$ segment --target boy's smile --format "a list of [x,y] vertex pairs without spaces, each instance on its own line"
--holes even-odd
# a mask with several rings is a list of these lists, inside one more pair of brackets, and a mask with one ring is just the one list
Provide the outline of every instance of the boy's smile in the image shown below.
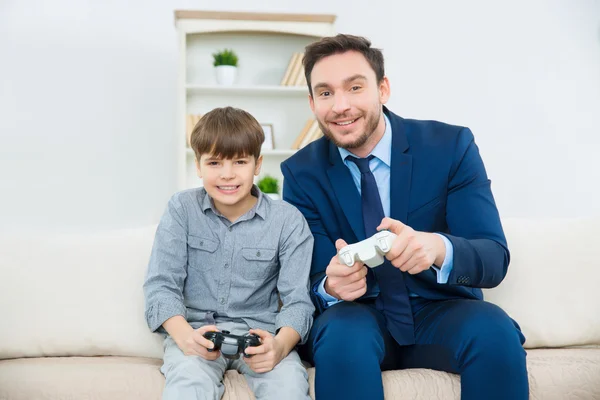
[[230,159],[222,158],[217,157],[211,154],[203,154],[199,162],[196,161],[198,176],[203,179],[204,187],[218,211],[232,222],[236,220],[254,206],[257,200],[251,193],[254,181],[254,176],[259,174],[262,162],[262,156],[257,160],[252,156],[237,156]]

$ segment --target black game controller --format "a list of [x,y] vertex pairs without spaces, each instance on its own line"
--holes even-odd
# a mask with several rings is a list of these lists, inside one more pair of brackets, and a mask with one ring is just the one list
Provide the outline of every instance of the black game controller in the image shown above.
[[209,352],[220,350],[224,357],[230,359],[237,359],[240,353],[243,353],[244,357],[249,358],[253,355],[246,354],[245,351],[248,347],[258,346],[261,344],[259,336],[252,334],[248,334],[241,336],[231,334],[229,331],[223,330],[219,332],[217,331],[206,332],[203,336],[207,339],[214,343],[213,349],[208,349]]

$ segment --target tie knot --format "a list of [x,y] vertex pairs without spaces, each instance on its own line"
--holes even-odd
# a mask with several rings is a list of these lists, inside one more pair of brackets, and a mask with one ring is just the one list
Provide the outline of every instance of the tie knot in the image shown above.
[[371,172],[369,167],[369,163],[372,158],[374,158],[374,155],[371,155],[366,158],[359,158],[352,156],[349,155],[345,158],[355,163],[359,169],[362,175],[363,174],[369,172]]

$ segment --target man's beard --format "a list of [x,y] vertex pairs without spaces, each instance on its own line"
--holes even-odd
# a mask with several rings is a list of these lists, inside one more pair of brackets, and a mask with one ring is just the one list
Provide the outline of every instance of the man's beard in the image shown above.
[[318,123],[324,136],[326,137],[338,147],[346,149],[354,149],[359,148],[364,145],[375,130],[379,122],[379,113],[372,113],[366,121],[365,129],[359,137],[354,141],[350,143],[343,143],[337,140],[332,132],[318,119]]

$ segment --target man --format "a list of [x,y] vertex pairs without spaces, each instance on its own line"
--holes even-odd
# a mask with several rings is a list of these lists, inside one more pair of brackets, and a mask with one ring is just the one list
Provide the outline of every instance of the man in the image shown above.
[[[427,368],[461,374],[462,399],[528,399],[528,383],[524,339],[517,324],[495,305],[482,301],[481,288],[496,287],[505,276],[509,262],[509,252],[484,166],[470,129],[437,122],[402,119],[384,106],[390,95],[390,84],[384,73],[383,55],[366,38],[337,34],[307,46],[303,62],[310,93],[309,103],[325,136],[282,163],[284,182],[283,198],[304,213],[315,239],[311,275],[311,294],[318,312],[305,349],[316,368],[316,398],[321,399],[383,399],[382,369]],[[370,269],[358,261],[351,267],[339,263],[335,253],[347,244],[361,241],[384,228],[398,235],[383,265]]]

